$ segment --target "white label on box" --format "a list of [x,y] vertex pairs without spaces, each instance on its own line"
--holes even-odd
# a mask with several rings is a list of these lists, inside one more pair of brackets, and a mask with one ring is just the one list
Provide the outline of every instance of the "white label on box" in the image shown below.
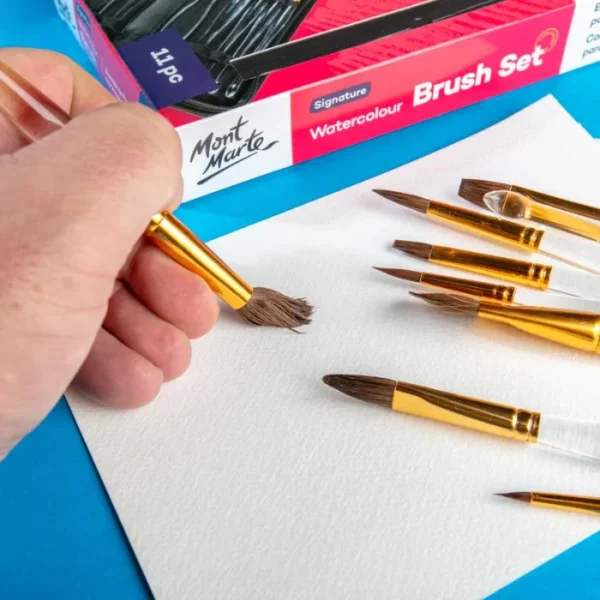
[[289,93],[277,96],[178,128],[183,148],[184,202],[242,182],[292,165],[291,113]]
[[573,19],[561,67],[561,73],[569,71],[600,61],[600,0],[575,0],[575,7]]
[[77,40],[80,41],[79,33],[76,21],[74,3],[75,0],[55,0],[56,8],[62,20],[66,22],[69,26]]

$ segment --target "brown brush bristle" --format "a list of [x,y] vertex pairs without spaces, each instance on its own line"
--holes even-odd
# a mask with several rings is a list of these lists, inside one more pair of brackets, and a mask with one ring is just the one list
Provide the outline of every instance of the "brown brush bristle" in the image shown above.
[[494,495],[507,498],[523,502],[529,503],[532,497],[531,492],[512,492],[510,493],[498,493]]
[[428,260],[430,257],[433,250],[433,245],[417,242],[398,240],[394,240],[393,247],[407,254],[423,259]]
[[479,310],[480,304],[479,300],[452,294],[436,293],[424,293],[410,292],[410,295],[417,297],[427,302],[448,312],[456,314],[467,314],[476,315]]
[[413,282],[419,283],[422,275],[422,273],[416,271],[404,269],[392,268],[385,268],[375,267],[373,268],[385,274],[401,279]]
[[252,324],[260,326],[271,326],[295,330],[299,326],[309,325],[314,308],[304,299],[291,298],[272,289],[258,287],[253,289],[251,298],[244,307],[238,310],[239,314]]
[[501,183],[491,181],[475,179],[462,179],[459,189],[458,194],[460,197],[482,208],[487,208],[483,200],[483,196],[488,192],[500,190],[508,190],[511,186]]
[[351,397],[367,402],[379,405],[384,407],[391,408],[396,384],[394,381],[388,379],[364,376],[350,375],[328,375],[323,378],[323,382],[327,385]]
[[425,214],[430,203],[430,200],[416,195],[409,194],[388,190],[375,189],[374,192],[387,199],[400,205]]

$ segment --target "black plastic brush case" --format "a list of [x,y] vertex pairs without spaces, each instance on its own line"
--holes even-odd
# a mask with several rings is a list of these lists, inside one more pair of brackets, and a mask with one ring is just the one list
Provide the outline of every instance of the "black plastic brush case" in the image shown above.
[[283,43],[290,39],[316,0],[87,0],[87,4],[113,43],[117,47],[145,36],[173,27],[189,44],[216,81],[219,87],[216,91],[184,101],[178,105],[182,109],[201,116],[216,114],[249,103],[257,92],[264,80],[264,76],[244,81],[235,68],[229,64],[232,59]]

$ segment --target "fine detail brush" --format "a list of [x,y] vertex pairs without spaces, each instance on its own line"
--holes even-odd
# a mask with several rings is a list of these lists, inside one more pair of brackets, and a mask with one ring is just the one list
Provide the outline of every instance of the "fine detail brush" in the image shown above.
[[600,301],[561,294],[544,293],[502,284],[492,283],[425,272],[420,272],[404,269],[374,267],[378,271],[396,278],[417,283],[424,286],[428,286],[446,290],[454,293],[477,298],[483,301],[511,305],[540,305],[548,307],[600,313]]
[[590,353],[600,354],[600,314],[589,312],[533,306],[502,305],[468,297],[451,294],[409,292],[413,296],[419,298],[447,312],[476,318],[477,317],[506,324],[529,334],[566,346]]
[[489,210],[496,214],[512,219],[521,219],[535,221],[591,240],[595,242],[600,241],[600,224],[596,223],[575,215],[570,214],[560,210],[544,206],[533,201],[528,197],[518,192],[501,190],[496,190],[486,193],[483,197],[483,203]]
[[560,231],[538,229],[515,222],[410,194],[387,190],[374,190],[377,194],[402,206],[423,214],[437,221],[461,227],[466,231],[479,234],[530,253],[541,253],[581,269],[600,275],[600,246],[586,239],[570,235]]
[[485,207],[483,198],[487,193],[501,190],[511,192],[516,192],[525,196],[534,202],[548,206],[595,220],[600,220],[600,209],[595,207],[579,203],[544,193],[533,190],[520,186],[479,179],[462,179],[458,193],[460,197],[472,203],[481,207]]
[[411,256],[436,264],[500,279],[543,291],[550,291],[587,298],[600,298],[600,277],[562,265],[547,265],[449,247],[433,245],[413,241],[395,240],[393,247]]
[[499,493],[494,495],[526,503],[532,506],[561,510],[569,512],[576,512],[600,516],[600,498],[594,497],[570,495],[542,492],[519,492]]
[[596,460],[600,460],[600,423],[548,416],[534,411],[509,406],[385,378],[357,375],[329,374],[322,379],[325,384],[348,396],[398,412],[420,417],[523,442],[542,445],[564,452]]
[[[153,217],[144,235],[180,265],[203,278],[217,296],[235,310],[247,321],[255,325],[281,327],[291,329],[310,324],[313,307],[303,299],[290,298],[274,290],[259,287],[253,288],[238,275],[188,229],[168,211],[163,211]],[[68,124],[72,118],[40,91],[4,63],[0,62],[0,111],[30,143]]]

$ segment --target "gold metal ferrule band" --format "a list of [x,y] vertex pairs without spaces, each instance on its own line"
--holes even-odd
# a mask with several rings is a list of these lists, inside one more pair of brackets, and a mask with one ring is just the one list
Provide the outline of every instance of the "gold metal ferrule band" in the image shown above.
[[536,289],[545,290],[549,288],[552,270],[552,266],[536,263],[532,263],[498,256],[441,246],[434,246],[428,260],[433,263],[483,275],[497,278],[527,286]]
[[401,382],[397,382],[392,404],[393,410],[450,424],[457,426],[519,441],[535,443],[538,437],[541,417],[540,413],[502,405]]
[[516,289],[514,287],[484,282],[429,273],[423,273],[420,279],[421,284],[443,289],[492,302],[503,304],[512,304]]
[[160,248],[176,262],[204,279],[215,294],[235,310],[239,310],[248,302],[252,295],[252,288],[239,276],[235,273],[213,252],[202,242],[195,235],[170,213],[156,213],[146,231],[146,235]]
[[534,252],[538,250],[544,234],[543,230],[521,225],[515,222],[486,215],[482,213],[432,201],[427,208],[427,215],[438,220],[457,225],[463,228],[512,245]]
[[583,351],[593,353],[600,353],[600,315],[593,313],[560,309],[523,306],[500,306],[489,303],[481,303],[478,313],[480,317],[507,324],[532,335]]
[[532,492],[530,503],[534,505],[539,506],[581,513],[600,515],[600,498],[580,496],[570,496],[566,495],[537,492]]

